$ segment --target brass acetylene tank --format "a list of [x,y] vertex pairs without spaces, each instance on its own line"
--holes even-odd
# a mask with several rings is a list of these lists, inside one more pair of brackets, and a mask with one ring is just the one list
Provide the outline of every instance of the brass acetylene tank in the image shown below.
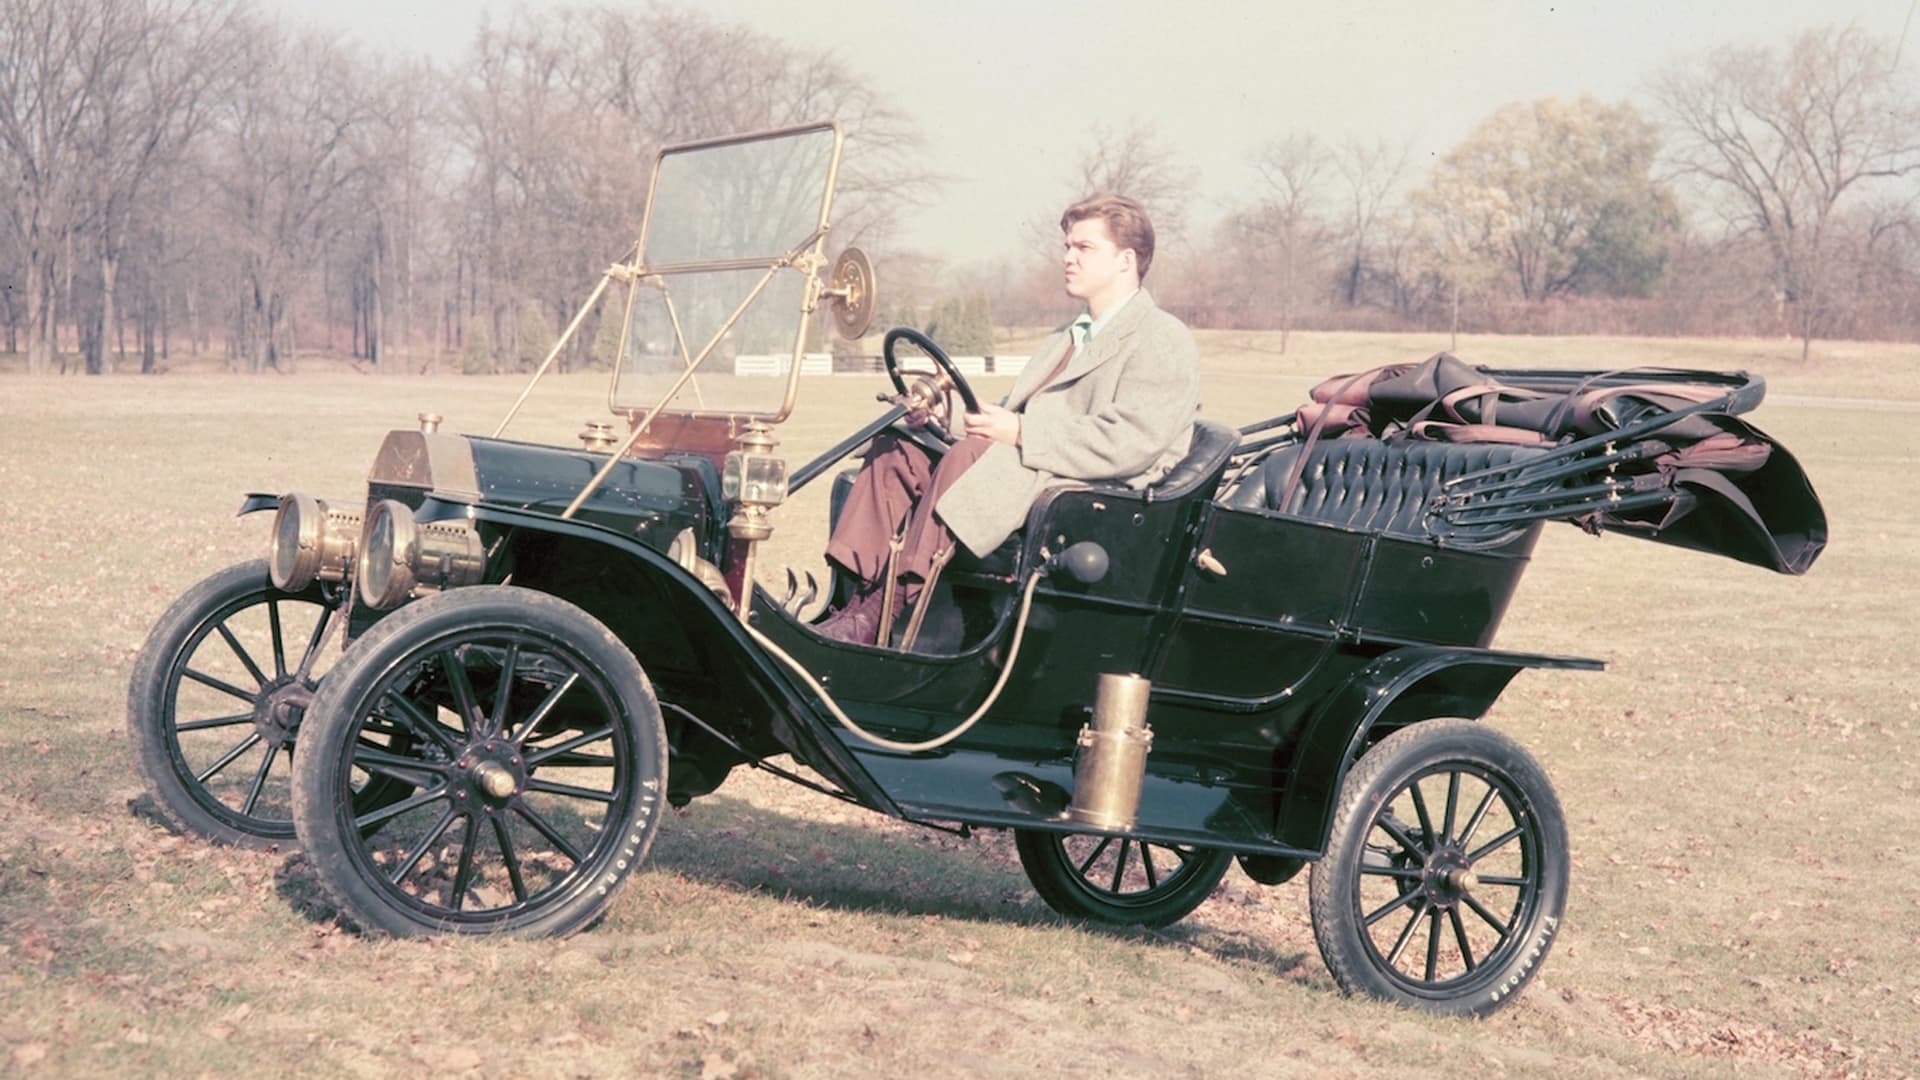
[[1074,790],[1067,814],[1072,820],[1104,829],[1122,830],[1132,828],[1137,818],[1147,756],[1152,742],[1152,733],[1145,721],[1151,681],[1133,674],[1101,674],[1097,686],[1091,722],[1079,732],[1074,769]]

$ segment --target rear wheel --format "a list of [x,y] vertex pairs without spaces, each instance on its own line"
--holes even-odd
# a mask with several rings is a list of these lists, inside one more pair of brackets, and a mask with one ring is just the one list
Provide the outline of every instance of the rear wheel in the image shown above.
[[1517,742],[1480,724],[1461,719],[1418,723],[1383,740],[1356,763],[1341,789],[1326,856],[1312,867],[1309,890],[1315,939],[1334,980],[1345,990],[1445,1014],[1487,1015],[1504,1006],[1537,972],[1559,930],[1568,883],[1567,835],[1562,811],[1544,771]]
[[[473,586],[422,599],[381,621],[345,654],[309,709],[294,781],[294,817],[303,843],[324,884],[343,911],[368,931],[405,937],[438,932],[562,935],[582,929],[605,911],[619,885],[649,852],[665,801],[667,749],[659,706],[644,673],[624,644],[594,618],[554,596],[509,586]],[[413,795],[378,809],[362,810],[351,799],[355,787],[382,778],[410,786]]]
[[1119,925],[1167,926],[1189,914],[1209,896],[1233,861],[1230,853],[1186,845],[1170,845],[1129,838],[1016,830],[1016,847],[1022,866],[1039,895],[1055,910],[1069,917]]

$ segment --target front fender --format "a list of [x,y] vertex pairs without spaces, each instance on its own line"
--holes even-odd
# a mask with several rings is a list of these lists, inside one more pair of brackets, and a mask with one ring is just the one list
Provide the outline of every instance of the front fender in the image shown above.
[[1277,816],[1276,836],[1282,843],[1316,852],[1325,850],[1341,784],[1377,728],[1396,729],[1418,721],[1440,717],[1480,719],[1518,672],[1524,669],[1604,670],[1604,662],[1585,658],[1501,652],[1459,647],[1422,646],[1397,649],[1375,658],[1322,701],[1306,719],[1288,767]]
[[898,817],[898,809],[830,729],[806,689],[751,639],[729,605],[678,563],[637,539],[596,524],[512,508],[428,498],[415,514],[418,521],[466,519],[499,536],[503,557],[510,559],[514,585],[550,592],[582,608],[608,626],[634,654],[666,700],[684,707],[746,746],[772,741],[829,777],[864,804]]
[[243,497],[243,502],[236,516],[246,516],[250,514],[266,510],[277,510],[282,495],[260,492],[248,492]]

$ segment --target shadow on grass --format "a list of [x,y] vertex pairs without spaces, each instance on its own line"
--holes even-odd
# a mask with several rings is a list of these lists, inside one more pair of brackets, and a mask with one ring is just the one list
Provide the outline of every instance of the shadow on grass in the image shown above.
[[1259,967],[1282,976],[1299,968],[1308,957],[1299,952],[1280,952],[1249,933],[1207,925],[1205,905],[1182,922],[1163,928],[1140,928],[1074,920],[1055,913],[1039,901],[1017,863],[992,857],[986,849],[994,831],[977,832],[972,840],[933,831],[917,834],[790,816],[725,796],[710,796],[698,802],[690,819],[677,819],[661,832],[647,865],[719,888],[772,895],[830,910],[896,916],[928,916],[1035,927],[1070,925],[1115,940],[1196,949],[1218,959]]

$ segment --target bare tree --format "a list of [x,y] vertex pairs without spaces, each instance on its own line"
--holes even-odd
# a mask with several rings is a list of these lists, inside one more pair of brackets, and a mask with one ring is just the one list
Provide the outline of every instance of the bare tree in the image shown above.
[[108,34],[118,12],[114,5],[65,3],[61,0],[3,0],[0,4],[0,149],[18,183],[6,214],[10,235],[24,256],[24,300],[29,373],[42,374],[51,368],[57,337],[56,305],[60,256],[68,246],[80,212],[81,164],[93,97],[110,60],[95,43]]
[[1373,234],[1405,173],[1411,146],[1406,140],[1395,144],[1383,138],[1368,142],[1353,140],[1343,143],[1331,157],[1345,189],[1344,230],[1348,254],[1343,287],[1345,304],[1350,308],[1360,305]]
[[1810,31],[1797,37],[1783,52],[1764,48],[1721,48],[1694,66],[1672,68],[1658,81],[1657,94],[1674,128],[1674,156],[1681,169],[1719,197],[1724,218],[1733,231],[1763,237],[1772,263],[1778,315],[1801,341],[1804,360],[1826,316],[1836,216],[1846,202],[1882,182],[1920,171],[1920,112],[1912,87],[1892,65],[1888,47],[1865,31],[1851,28]]
[[353,55],[337,38],[310,33],[292,37],[279,32],[259,36],[249,54],[234,61],[246,65],[246,88],[227,103],[211,172],[237,246],[239,303],[234,313],[234,336],[247,370],[283,369],[291,354],[290,304],[310,265],[331,238],[338,221],[329,213],[349,192],[358,167],[350,152],[350,135],[368,117],[361,97],[366,75]]
[[1161,248],[1184,237],[1188,209],[1193,199],[1195,172],[1183,166],[1152,124],[1136,117],[1120,128],[1095,125],[1091,141],[1082,151],[1076,163],[1073,199],[1100,192],[1128,195],[1145,205],[1153,220]]
[[1250,218],[1251,229],[1267,240],[1277,271],[1273,297],[1281,333],[1280,352],[1285,354],[1301,301],[1302,281],[1325,247],[1327,232],[1317,213],[1330,158],[1324,146],[1310,134],[1296,133],[1267,142],[1254,153],[1251,163],[1265,190]]
[[1413,194],[1415,244],[1411,262],[1443,287],[1449,308],[1450,348],[1457,348],[1463,299],[1484,293],[1500,279],[1511,247],[1514,216],[1507,195],[1498,189],[1470,183],[1455,177],[1442,176]]
[[103,59],[88,109],[89,122],[83,136],[85,183],[82,193],[98,271],[98,299],[85,356],[86,371],[97,374],[107,370],[109,340],[117,333],[116,285],[137,203],[158,171],[174,166],[181,152],[206,126],[216,94],[222,92],[230,76],[225,60],[247,28],[235,0],[113,0],[102,8],[115,20],[95,41]]

